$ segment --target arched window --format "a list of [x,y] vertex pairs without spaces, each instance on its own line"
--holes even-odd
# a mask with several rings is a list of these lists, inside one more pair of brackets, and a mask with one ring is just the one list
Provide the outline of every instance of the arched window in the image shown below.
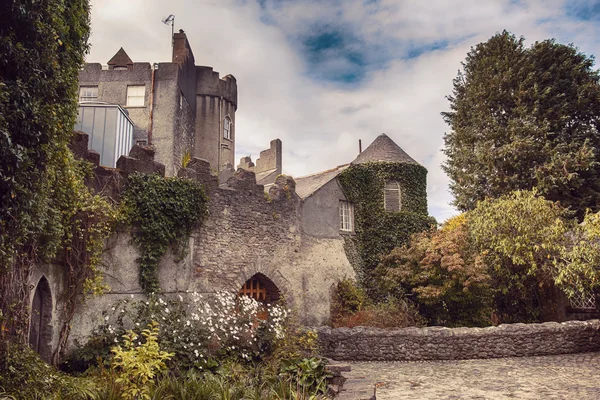
[[258,301],[265,303],[273,303],[280,299],[280,293],[277,287],[269,278],[259,272],[246,281],[238,293],[241,296],[248,296],[253,298]]
[[29,344],[31,348],[40,354],[41,358],[47,362],[51,362],[52,352],[51,346],[52,336],[52,297],[49,284],[45,276],[42,276],[36,287],[31,308],[31,315],[29,337]]
[[385,186],[384,193],[384,207],[387,212],[396,212],[400,211],[402,204],[400,185],[397,181],[388,181]]
[[232,140],[231,139],[232,122],[229,116],[228,116],[224,118],[223,125],[223,137],[226,139]]

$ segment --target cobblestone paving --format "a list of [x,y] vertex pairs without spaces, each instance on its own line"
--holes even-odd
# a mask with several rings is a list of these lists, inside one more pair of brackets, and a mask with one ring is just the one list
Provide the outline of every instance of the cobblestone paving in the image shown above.
[[366,378],[374,383],[378,383],[377,400],[396,399],[557,399],[600,399],[600,352],[591,353],[551,356],[478,360],[413,362],[351,362],[352,372],[344,373],[350,378]]

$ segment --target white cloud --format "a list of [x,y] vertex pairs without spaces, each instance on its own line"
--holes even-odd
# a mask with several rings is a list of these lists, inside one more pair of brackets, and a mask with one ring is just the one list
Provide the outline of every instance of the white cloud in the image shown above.
[[[250,154],[256,159],[260,150],[267,148],[270,140],[279,137],[283,142],[285,172],[297,176],[315,172],[351,161],[357,154],[359,138],[365,148],[379,133],[385,132],[409,154],[428,169],[428,195],[430,212],[440,221],[455,213],[449,204],[448,179],[441,169],[444,132],[448,129],[439,114],[449,106],[445,96],[451,93],[452,81],[469,48],[504,29],[526,37],[528,43],[552,37],[563,43],[575,42],[587,54],[600,54],[600,28],[592,21],[580,21],[567,16],[560,0],[502,1],[408,1],[386,0],[367,2],[363,0],[324,1],[266,1],[264,9],[254,0],[155,1],[141,0],[92,0],[92,50],[87,60],[105,63],[122,45],[134,61],[170,61],[170,26],[162,25],[160,19],[175,13],[175,29],[184,29],[192,46],[197,64],[211,66],[223,75],[231,73],[238,79],[239,107],[236,117],[237,158]],[[364,79],[355,85],[343,85],[311,79],[311,65],[300,48],[301,38],[328,24],[353,37],[347,48],[363,52],[367,63]],[[326,60],[319,68],[329,71],[347,70],[347,59]],[[423,52],[416,58],[405,59],[408,50],[418,48]],[[443,48],[433,51],[424,51],[431,43],[446,44]]]

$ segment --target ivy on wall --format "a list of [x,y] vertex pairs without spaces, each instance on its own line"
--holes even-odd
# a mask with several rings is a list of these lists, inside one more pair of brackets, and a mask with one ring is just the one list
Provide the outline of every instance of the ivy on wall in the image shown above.
[[[89,5],[87,0],[48,0],[42,1],[13,0],[0,2],[0,369],[6,350],[7,340],[26,342],[28,330],[30,295],[29,277],[34,263],[41,261],[51,261],[62,252],[69,262],[68,302],[81,294],[81,287],[93,274],[93,265],[97,248],[94,242],[104,234],[104,216],[101,200],[82,188],[83,174],[68,148],[77,112],[78,73],[88,47],[89,25]],[[98,236],[81,238],[81,226],[98,227]]]
[[[387,254],[396,247],[406,244],[412,234],[428,229],[437,222],[427,214],[426,178],[427,170],[419,164],[377,162],[353,165],[340,174],[338,178],[347,199],[354,203],[355,235],[346,237],[345,249],[349,259],[356,271],[359,281],[372,299],[381,299],[385,294],[379,285],[374,272],[382,256]],[[400,184],[403,208],[398,212],[386,212],[384,208],[384,190],[386,182],[392,180]]]
[[139,248],[141,253],[139,260],[140,266],[140,274],[139,279],[142,289],[147,293],[160,292],[157,270],[160,260],[170,246],[176,246],[180,251],[184,249],[193,228],[202,221],[207,213],[207,197],[201,184],[191,179],[175,177],[163,177],[155,174],[151,175],[133,174],[128,177],[122,199],[122,217],[124,221],[133,227],[133,233],[134,241]]

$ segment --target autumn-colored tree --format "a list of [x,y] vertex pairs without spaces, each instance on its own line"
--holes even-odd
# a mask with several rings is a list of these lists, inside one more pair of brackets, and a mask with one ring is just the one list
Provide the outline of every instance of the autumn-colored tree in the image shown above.
[[489,275],[482,256],[478,253],[470,240],[466,215],[462,214],[447,221],[440,229],[419,233],[412,236],[410,246],[399,247],[383,258],[378,270],[392,291],[401,290],[411,296],[418,306],[420,313],[433,325],[458,326],[476,326],[489,325],[490,321],[492,296]]

